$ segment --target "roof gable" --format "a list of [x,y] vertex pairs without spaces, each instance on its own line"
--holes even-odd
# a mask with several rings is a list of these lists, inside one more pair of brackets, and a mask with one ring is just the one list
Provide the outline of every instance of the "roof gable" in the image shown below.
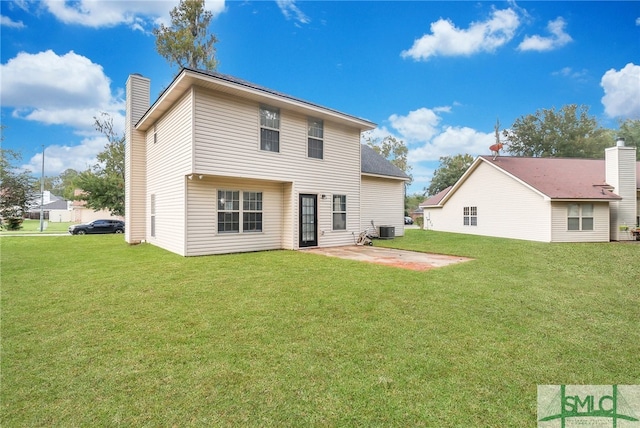
[[541,158],[519,157],[502,157],[480,156],[484,161],[500,169],[551,199],[584,199],[617,200],[619,196],[607,190],[607,184],[605,180],[605,161],[596,159]]
[[232,76],[214,72],[183,68],[170,84],[136,124],[136,128],[142,131],[149,129],[184,93],[194,86],[202,87],[259,103],[264,103],[276,107],[298,111],[304,114],[363,130],[370,130],[375,128],[376,124],[370,121],[288,95]]
[[[482,163],[489,165],[516,180],[547,198],[558,200],[597,200],[608,201],[622,199],[618,195],[610,191],[605,179],[605,161],[597,159],[541,158],[500,156],[495,158],[491,156],[479,156],[458,181],[452,186],[424,201],[420,206],[442,206],[454,194]],[[636,162],[637,170],[640,174],[640,162]],[[640,175],[638,179],[637,188],[640,189]]]

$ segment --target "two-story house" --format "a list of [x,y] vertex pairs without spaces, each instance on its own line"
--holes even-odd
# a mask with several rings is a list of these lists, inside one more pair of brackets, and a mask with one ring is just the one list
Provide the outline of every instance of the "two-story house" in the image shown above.
[[360,142],[362,132],[376,127],[374,123],[302,100],[226,75],[184,68],[154,103],[150,106],[150,80],[138,74],[131,75],[127,82],[125,164],[125,238],[128,243],[147,242],[185,256],[279,249],[297,249],[306,247],[350,245],[371,222],[395,227],[396,235],[403,234],[404,184],[407,176]]

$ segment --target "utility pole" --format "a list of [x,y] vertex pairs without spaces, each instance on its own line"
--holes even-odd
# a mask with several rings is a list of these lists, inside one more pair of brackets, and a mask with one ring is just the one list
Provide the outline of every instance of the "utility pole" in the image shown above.
[[43,207],[44,199],[44,181],[45,149],[43,144],[42,146],[42,162],[41,183],[41,187],[40,220],[40,232],[43,232],[44,220],[44,211]]

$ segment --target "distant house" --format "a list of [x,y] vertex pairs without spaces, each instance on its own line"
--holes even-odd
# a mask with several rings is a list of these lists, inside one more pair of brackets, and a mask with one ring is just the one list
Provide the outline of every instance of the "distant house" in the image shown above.
[[549,242],[603,242],[634,239],[631,232],[625,229],[635,227],[639,223],[640,199],[640,162],[636,162],[636,147],[624,147],[624,141],[619,141],[617,145],[605,150],[605,160],[548,158],[500,157],[480,156],[454,185],[422,203],[425,227],[433,230]]
[[156,101],[150,106],[150,80],[135,73],[127,80],[125,166],[125,240],[132,243],[145,241],[184,256],[280,249],[349,245],[354,243],[360,231],[372,223],[394,226],[396,235],[403,235],[404,183],[407,176],[360,142],[361,133],[376,126],[371,122],[299,99],[224,74],[183,69]]
[[26,215],[29,219],[39,219],[42,210],[43,219],[54,222],[68,222],[72,221],[72,215],[71,202],[63,199],[53,194],[49,191],[43,191],[42,198],[43,206],[39,205],[42,199],[38,198],[34,200]]
[[[70,221],[77,223],[88,223],[95,220],[104,219],[123,220],[122,216],[113,216],[110,211],[105,209],[95,210],[86,206],[86,201],[80,200],[73,200],[71,204],[72,216]],[[80,189],[75,189],[74,194],[77,197],[84,192]]]

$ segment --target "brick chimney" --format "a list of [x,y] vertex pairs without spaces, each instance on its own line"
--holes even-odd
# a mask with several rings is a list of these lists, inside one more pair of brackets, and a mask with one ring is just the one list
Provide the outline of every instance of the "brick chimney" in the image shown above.
[[617,241],[634,239],[631,233],[619,230],[621,226],[635,227],[637,215],[637,188],[636,165],[636,147],[626,147],[624,143],[624,139],[620,138],[616,142],[616,146],[605,149],[606,183],[614,187],[613,192],[622,197],[622,201],[610,201],[610,232],[611,240]]
[[125,241],[132,244],[144,241],[146,237],[146,151],[145,134],[135,129],[136,124],[148,110],[150,106],[150,80],[139,74],[131,74],[128,79],[126,85],[125,149]]

